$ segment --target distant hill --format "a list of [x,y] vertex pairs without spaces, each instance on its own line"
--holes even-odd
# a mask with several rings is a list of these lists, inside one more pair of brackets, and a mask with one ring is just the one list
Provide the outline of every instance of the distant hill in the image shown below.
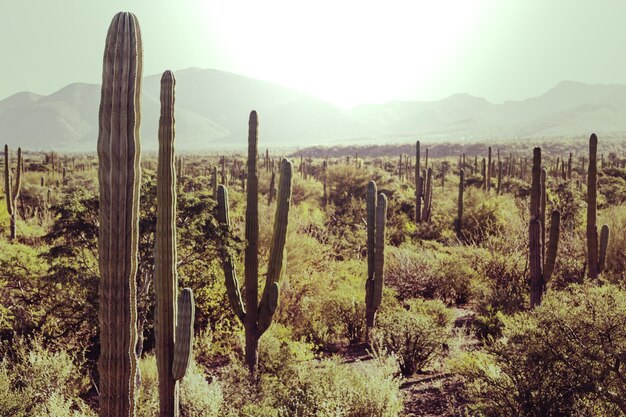
[[[539,97],[497,104],[466,94],[459,94],[434,102],[395,102],[361,105],[349,110],[342,110],[318,98],[269,82],[211,69],[189,69],[176,72],[176,125],[178,150],[218,150],[246,146],[248,112],[253,109],[259,111],[261,146],[299,148],[316,145],[391,143],[412,141],[418,138],[441,141],[464,142],[496,138],[500,140],[565,136],[587,136],[590,132],[615,134],[626,132],[626,85],[592,85],[569,81],[562,82]],[[97,138],[97,124],[100,85],[78,83],[67,86],[47,97],[24,91],[0,101],[0,134],[4,142],[32,150],[85,151],[95,150]],[[142,102],[142,147],[147,150],[156,150],[159,112],[159,74],[144,78]]]

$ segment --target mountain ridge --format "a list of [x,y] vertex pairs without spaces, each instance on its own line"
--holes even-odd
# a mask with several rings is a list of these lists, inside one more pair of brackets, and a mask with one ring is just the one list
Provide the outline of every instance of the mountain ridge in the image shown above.
[[[176,72],[176,117],[177,147],[182,150],[212,150],[244,147],[247,137],[247,117],[250,110],[258,110],[260,117],[260,139],[264,146],[293,148],[324,144],[333,145],[340,143],[377,143],[401,140],[427,139],[455,141],[485,140],[491,138],[507,139],[586,135],[592,132],[626,132],[626,84],[590,84],[574,81],[562,81],[539,96],[495,104],[482,97],[461,93],[433,101],[392,101],[380,104],[364,104],[345,110],[314,96],[274,83],[215,69],[188,68]],[[35,150],[82,151],[96,150],[100,85],[87,83],[72,83],[48,95],[25,92],[16,93],[0,101],[0,133],[9,145]],[[160,75],[148,75],[143,79],[141,139],[145,150],[157,149]]]

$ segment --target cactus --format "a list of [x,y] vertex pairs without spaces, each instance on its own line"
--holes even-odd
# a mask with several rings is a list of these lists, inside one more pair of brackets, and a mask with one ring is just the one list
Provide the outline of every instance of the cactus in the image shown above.
[[530,300],[531,308],[539,306],[547,283],[551,278],[555,263],[558,249],[560,218],[560,213],[556,209],[552,212],[550,228],[550,239],[547,249],[547,253],[544,252],[545,237],[545,170],[541,170],[541,148],[535,148],[533,155],[532,177],[530,203],[529,242],[530,286]]
[[415,219],[416,223],[420,223],[422,218],[421,214],[422,212],[421,208],[422,200],[422,192],[423,184],[422,186],[423,178],[421,177],[420,156],[420,141],[416,141],[416,157],[415,176],[416,198],[416,204]]
[[329,200],[327,185],[328,170],[327,161],[325,160],[324,159],[322,168],[323,184],[323,205],[324,209],[328,204]]
[[607,225],[603,225],[601,232],[601,237],[605,240],[598,246],[597,217],[597,148],[598,140],[596,135],[592,134],[589,141],[589,159],[587,175],[587,225],[586,229],[587,243],[587,253],[588,275],[590,279],[596,279],[604,269],[608,244],[609,229]]
[[99,123],[100,128],[98,139],[100,211],[99,216],[99,267],[100,273],[99,296],[100,352],[98,367],[100,377],[99,396],[100,416],[105,417],[127,417],[135,415],[135,381],[137,369],[135,350],[137,335],[136,273],[137,267],[140,173],[140,152],[139,135],[142,58],[142,45],[138,21],[132,13],[120,12],[113,19],[108,31],[104,54]]
[[488,153],[487,170],[486,189],[488,193],[489,193],[491,189],[492,169],[492,148],[488,146]]
[[177,304],[177,277],[176,262],[177,258],[176,241],[176,176],[174,150],[174,99],[175,77],[170,71],[166,71],[161,78],[161,115],[159,123],[159,148],[157,174],[157,218],[155,248],[155,266],[154,285],[156,302],[155,313],[156,356],[159,383],[160,417],[178,416],[178,380],[184,376],[191,352],[193,340],[193,294],[190,289],[185,289],[181,295],[182,304]]
[[432,191],[433,187],[432,180],[432,168],[428,168],[426,176],[426,180],[421,182],[424,184],[424,206],[422,212],[422,221],[430,221],[430,214],[432,202]]
[[368,277],[366,281],[366,328],[369,341],[370,332],[375,326],[376,318],[376,314],[382,300],[382,293],[384,285],[384,244],[386,221],[387,199],[384,193],[378,194],[375,182],[370,180],[367,187],[366,203],[367,217],[367,245]]
[[501,160],[499,160],[498,163],[498,169],[497,188],[497,195],[500,195],[501,193],[502,175],[503,165]]
[[16,236],[17,204],[17,200],[20,192],[22,177],[23,161],[22,159],[21,148],[18,148],[17,157],[16,174],[15,181],[12,180],[11,173],[9,151],[8,145],[5,144],[4,153],[5,162],[4,167],[5,196],[7,209],[10,219],[10,239],[11,241],[15,240]]
[[[255,374],[258,363],[258,340],[269,327],[278,304],[279,294],[279,283],[285,262],[285,244],[291,198],[293,167],[291,162],[285,158],[281,163],[280,178],[277,199],[277,205],[265,287],[259,303],[258,298],[258,187],[257,164],[258,124],[257,114],[254,110],[250,115],[248,143],[248,179],[245,236],[246,240],[245,255],[245,310],[240,292],[232,255],[225,248],[222,260],[228,297],[234,312],[244,325],[246,340],[245,358],[251,373]],[[227,189],[221,185],[218,189],[218,220],[227,234],[229,233],[228,196]]]
[[455,220],[455,229],[457,236],[457,238],[461,240],[463,236],[462,233],[463,204],[464,190],[464,169],[460,169],[458,197],[457,208],[457,217]]

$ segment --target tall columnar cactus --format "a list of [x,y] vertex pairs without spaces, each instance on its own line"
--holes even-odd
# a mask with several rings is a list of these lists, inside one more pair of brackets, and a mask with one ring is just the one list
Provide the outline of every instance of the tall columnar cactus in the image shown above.
[[432,177],[432,168],[428,168],[425,181],[421,181],[424,185],[424,206],[422,212],[422,221],[426,221],[426,222],[430,220],[430,216],[432,201],[433,182]]
[[328,165],[326,160],[324,160],[323,163],[322,169],[323,195],[323,207],[327,207],[329,200],[327,184],[328,172]]
[[[175,124],[174,113],[174,101],[175,81],[174,76],[170,71],[166,71],[161,78],[161,114],[159,124],[159,148],[157,174],[157,216],[155,250],[155,267],[154,284],[156,303],[155,319],[156,357],[159,380],[160,417],[171,417],[178,416],[178,380],[184,376],[191,351],[193,332],[193,295],[190,289],[186,289],[182,299],[186,302],[177,305],[178,281],[176,265],[177,256],[176,243],[176,177],[174,149]],[[177,366],[177,376],[174,372],[175,362]]]
[[458,239],[462,239],[463,236],[462,233],[463,205],[464,189],[464,169],[460,169],[458,197],[457,206],[457,217],[455,220],[455,229]]
[[503,165],[501,160],[499,160],[498,163],[498,169],[497,188],[497,195],[500,195],[501,193],[502,175]]
[[[258,366],[258,340],[270,325],[278,304],[279,294],[279,283],[285,262],[285,246],[291,197],[293,169],[292,163],[286,159],[281,162],[280,175],[273,235],[271,243],[265,287],[259,303],[258,284],[259,275],[258,270],[258,187],[257,164],[258,124],[257,114],[254,110],[250,115],[248,143],[248,178],[245,239],[245,288],[244,292],[245,308],[239,290],[239,285],[231,254],[225,249],[222,259],[228,297],[235,314],[243,322],[246,338],[245,361],[253,374]],[[227,233],[229,233],[228,194],[224,185],[218,188],[218,220]]]
[[487,171],[486,188],[487,192],[490,192],[491,188],[492,170],[492,148],[488,146],[488,152]]
[[139,130],[140,126],[140,101],[142,66],[142,45],[138,21],[132,13],[120,12],[113,19],[108,31],[104,53],[103,76],[99,114],[99,134],[98,139],[100,211],[99,216],[99,267],[100,273],[99,296],[100,352],[98,367],[100,379],[99,394],[100,417],[127,417],[135,415],[135,392],[137,327],[136,281],[138,241],[140,158]]
[[587,241],[587,253],[588,275],[590,279],[596,279],[600,273],[602,273],[605,265],[606,253],[608,246],[609,230],[608,225],[603,225],[601,232],[601,240],[600,244],[598,243],[597,220],[597,148],[598,140],[596,135],[592,134],[589,141],[589,161],[587,175],[587,225],[586,229]]
[[416,202],[415,219],[416,223],[420,223],[422,210],[421,211],[422,197],[423,180],[421,176],[420,156],[420,141],[416,141],[416,154],[415,177],[416,198]]
[[530,298],[531,308],[540,305],[546,286],[552,275],[557,255],[559,236],[560,214],[556,209],[552,212],[550,228],[550,239],[545,255],[542,247],[545,221],[545,212],[545,181],[542,181],[542,176],[545,180],[545,170],[541,170],[541,149],[535,147],[533,157],[532,177],[530,203],[529,243],[530,285]]
[[275,173],[273,170],[271,173],[271,177],[268,192],[268,205],[271,205],[272,202],[276,197],[277,192],[275,182]]
[[210,178],[213,195],[213,199],[217,199],[217,195],[218,177],[217,179],[218,174],[217,170],[217,166],[213,166],[211,172],[211,178]]
[[17,157],[16,174],[14,182],[11,175],[9,151],[8,145],[5,144],[4,153],[4,157],[5,161],[4,168],[5,195],[7,211],[10,218],[10,240],[13,241],[16,237],[17,204],[17,201],[21,187],[23,163],[22,159],[21,148],[18,148]]
[[377,193],[376,185],[374,181],[369,181],[367,188],[366,202],[367,220],[367,246],[368,276],[366,282],[366,326],[368,338],[370,334],[370,330],[375,327],[376,319],[376,315],[381,303],[384,284],[384,245],[386,221],[387,199],[384,193]]

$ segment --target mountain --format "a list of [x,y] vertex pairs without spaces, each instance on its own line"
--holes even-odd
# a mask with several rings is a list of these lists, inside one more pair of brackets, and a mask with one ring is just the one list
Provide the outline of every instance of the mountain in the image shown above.
[[[259,111],[261,146],[297,148],[319,144],[402,142],[418,138],[445,141],[585,136],[591,132],[612,134],[626,132],[626,85],[592,85],[570,81],[561,82],[541,96],[498,104],[466,94],[457,94],[441,100],[429,102],[396,101],[383,104],[364,104],[345,111],[313,96],[272,83],[217,70],[193,68],[176,72],[176,123],[177,147],[181,150],[218,150],[244,147],[247,139],[247,120],[250,109]],[[75,83],[47,96],[26,92],[19,93],[0,101],[0,134],[10,146],[36,150],[93,151],[96,146],[100,86],[93,84]],[[157,145],[160,75],[144,77],[142,96],[142,147],[147,150],[155,150]]]

